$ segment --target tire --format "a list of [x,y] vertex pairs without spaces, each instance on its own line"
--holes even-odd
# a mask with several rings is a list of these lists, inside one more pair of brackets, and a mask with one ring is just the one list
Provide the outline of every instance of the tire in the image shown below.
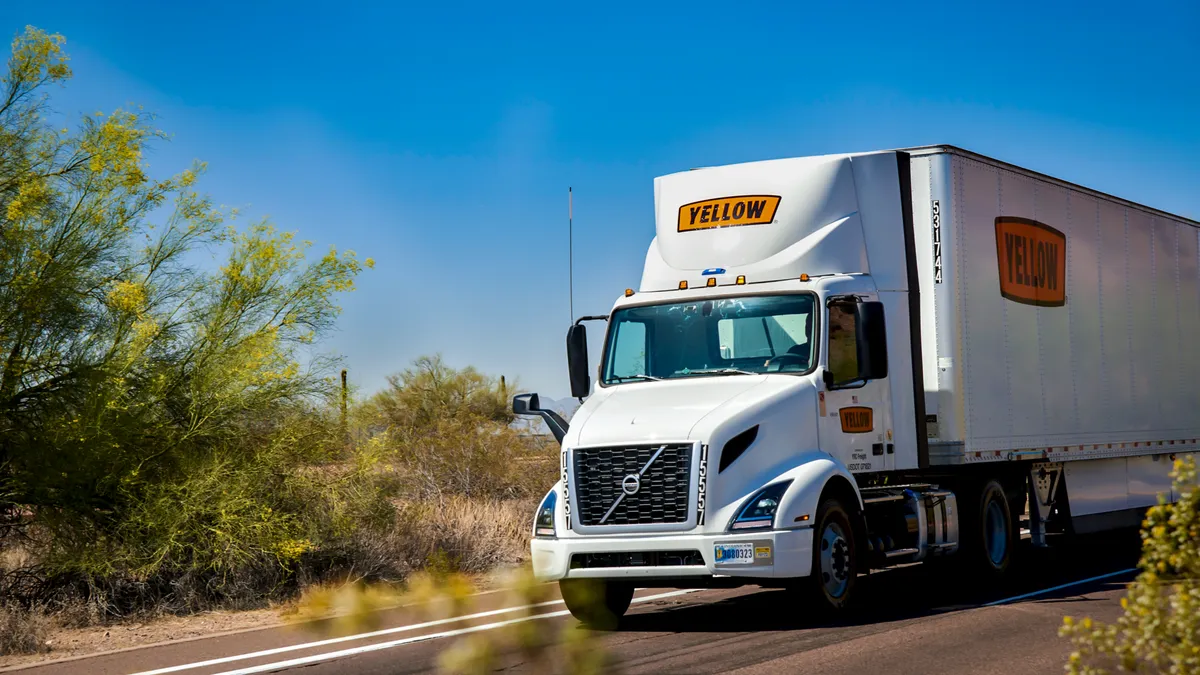
[[854,597],[859,559],[851,516],[837,498],[825,498],[818,508],[814,526],[812,571],[804,581],[804,594],[820,610],[837,613],[848,608]]
[[996,579],[1003,577],[1013,565],[1018,539],[1016,520],[1011,504],[1001,483],[994,479],[985,481],[972,495],[964,495],[962,514],[963,534],[961,545],[961,553],[965,558],[964,562],[969,571],[982,573]]
[[560,591],[567,608],[576,619],[590,628],[608,630],[615,629],[630,605],[634,592],[633,584],[597,579],[565,579],[559,581]]

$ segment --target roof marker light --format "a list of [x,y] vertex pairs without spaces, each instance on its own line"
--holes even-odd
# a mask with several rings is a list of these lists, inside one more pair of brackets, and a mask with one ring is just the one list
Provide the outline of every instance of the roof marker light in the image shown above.
[[633,289],[629,288],[627,288],[624,293],[625,297],[630,297],[635,294],[634,293]]
[[807,282],[811,279],[807,273],[802,273],[800,276],[800,281],[803,282]]
[[715,287],[716,285],[716,281],[715,277],[710,277],[707,281],[706,286],[709,287]]
[[679,282],[678,290],[686,290],[688,287],[688,283],[685,279]]
[[743,285],[747,282],[744,275],[739,275],[736,279],[736,284],[739,285]]

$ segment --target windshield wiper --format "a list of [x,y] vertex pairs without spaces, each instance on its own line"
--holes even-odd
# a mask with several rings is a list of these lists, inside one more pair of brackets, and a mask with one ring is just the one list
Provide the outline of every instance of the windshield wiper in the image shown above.
[[761,374],[734,368],[716,368],[714,369],[689,370],[684,376],[697,375],[756,375]]
[[637,381],[661,381],[663,378],[642,374],[635,375],[615,377],[613,379],[618,382]]

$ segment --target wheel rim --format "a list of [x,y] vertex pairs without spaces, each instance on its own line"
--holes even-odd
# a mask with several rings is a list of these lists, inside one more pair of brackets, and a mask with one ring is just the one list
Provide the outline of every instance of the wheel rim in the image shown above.
[[985,515],[985,533],[987,550],[989,561],[995,566],[1000,566],[1006,557],[1008,542],[1006,518],[1001,504],[997,500],[993,500],[988,503]]
[[824,591],[830,598],[840,598],[845,594],[850,580],[850,549],[848,540],[840,523],[832,522],[826,525],[822,532],[820,543],[820,569]]

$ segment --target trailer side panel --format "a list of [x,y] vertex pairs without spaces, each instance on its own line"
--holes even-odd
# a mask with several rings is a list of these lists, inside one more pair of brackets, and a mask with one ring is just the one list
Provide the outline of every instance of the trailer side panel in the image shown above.
[[[941,265],[942,283],[934,285],[936,340],[926,339],[925,356],[936,359],[936,391],[926,379],[927,398],[936,402],[937,425],[930,451],[933,463],[947,464],[1043,457],[1057,461],[1131,456],[1196,449],[1200,433],[1200,417],[1192,413],[1200,406],[1200,350],[1189,349],[1189,339],[1200,330],[1200,280],[1197,263],[1200,240],[1196,224],[977,157],[946,153],[914,157],[914,176],[929,175],[929,186],[914,187],[914,197],[931,203],[938,191],[932,176],[939,161],[949,157],[952,207],[939,210],[943,252],[953,263]],[[931,246],[930,219],[915,225],[921,240]],[[949,328],[939,318],[944,312],[958,315]],[[954,430],[953,413],[961,409],[962,428]],[[952,302],[943,301],[938,289],[955,293]],[[931,205],[924,204],[921,213],[932,219]]]

